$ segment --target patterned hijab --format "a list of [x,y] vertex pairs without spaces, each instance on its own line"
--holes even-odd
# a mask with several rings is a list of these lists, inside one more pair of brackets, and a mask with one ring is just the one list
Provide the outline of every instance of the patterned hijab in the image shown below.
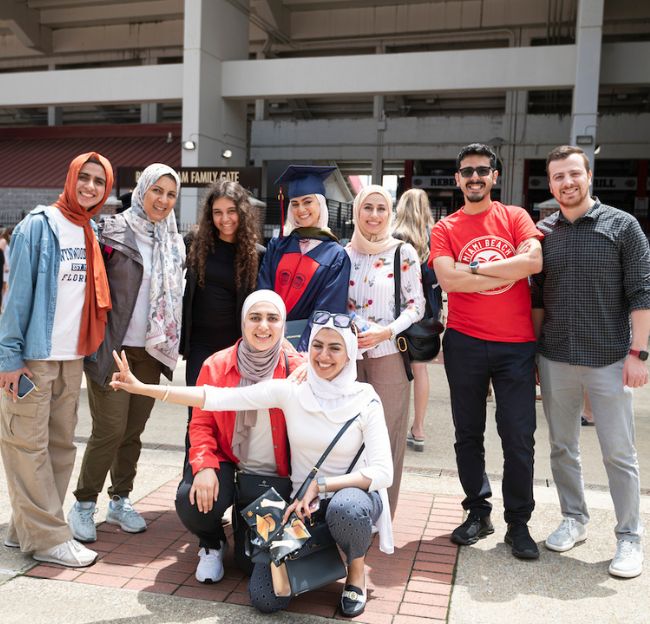
[[149,307],[145,337],[145,351],[173,371],[178,361],[182,312],[183,270],[185,259],[185,247],[182,236],[178,232],[174,210],[162,221],[155,223],[149,220],[143,207],[145,194],[162,176],[169,175],[175,180],[178,194],[180,191],[180,181],[176,172],[169,166],[155,162],[143,171],[133,192],[131,207],[122,214],[137,236],[147,239],[153,239],[153,249],[149,298]]
[[[358,252],[370,255],[375,255],[391,249],[401,242],[391,235],[393,218],[392,207],[392,198],[388,192],[382,187],[378,185],[369,185],[360,191],[354,200],[353,209],[354,229],[350,244],[353,249]],[[372,235],[364,233],[360,221],[361,207],[368,196],[375,193],[381,195],[384,199],[386,203],[388,211],[388,216],[383,231],[378,235]]]
[[[77,354],[86,356],[94,353],[103,341],[107,319],[107,314],[111,307],[110,289],[98,242],[90,223],[91,217],[99,212],[109,196],[113,185],[113,172],[110,162],[98,153],[92,152],[78,155],[70,164],[66,179],[64,190],[54,204],[68,221],[83,228],[86,253],[86,282],[85,295],[77,346]],[[104,195],[100,201],[88,211],[77,202],[76,188],[80,171],[89,160],[97,161],[104,170],[106,178]]]

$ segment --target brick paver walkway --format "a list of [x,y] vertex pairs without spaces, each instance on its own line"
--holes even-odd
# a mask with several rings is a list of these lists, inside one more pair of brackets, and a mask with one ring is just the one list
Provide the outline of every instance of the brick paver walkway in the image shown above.
[[[190,598],[248,605],[247,580],[234,566],[228,554],[225,560],[225,577],[216,585],[203,585],[194,579],[198,550],[196,539],[183,528],[175,513],[174,502],[177,480],[165,484],[135,505],[147,520],[149,529],[144,533],[133,535],[122,532],[118,527],[104,523],[98,527],[98,540],[91,547],[100,553],[100,560],[92,567],[76,570],[45,564],[38,565],[27,572],[28,576],[77,582],[119,589],[161,593]],[[354,620],[371,624],[422,624],[446,620],[457,550],[448,538],[450,532],[463,518],[458,498],[402,491],[394,521],[395,554],[387,557],[373,543],[366,560],[369,597],[365,613]],[[343,581],[320,590],[303,595],[291,601],[290,611],[335,618]]]

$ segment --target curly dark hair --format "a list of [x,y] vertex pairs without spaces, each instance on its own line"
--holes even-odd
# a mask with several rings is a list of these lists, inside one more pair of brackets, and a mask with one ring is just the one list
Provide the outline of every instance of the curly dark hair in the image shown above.
[[238,183],[221,178],[209,187],[202,203],[197,228],[192,239],[187,261],[188,266],[196,272],[199,287],[204,287],[207,254],[214,251],[219,232],[213,223],[212,208],[215,201],[223,197],[230,199],[234,202],[239,219],[235,243],[236,247],[234,264],[235,268],[235,283],[237,290],[253,290],[256,285],[259,261],[256,245],[258,241],[258,228],[256,211],[250,202],[248,192]]

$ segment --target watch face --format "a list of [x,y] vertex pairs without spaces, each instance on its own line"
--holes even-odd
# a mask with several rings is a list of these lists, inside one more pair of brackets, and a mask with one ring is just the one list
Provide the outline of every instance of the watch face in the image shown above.
[[641,350],[638,356],[640,360],[644,361],[648,360],[649,354],[649,353],[650,352]]

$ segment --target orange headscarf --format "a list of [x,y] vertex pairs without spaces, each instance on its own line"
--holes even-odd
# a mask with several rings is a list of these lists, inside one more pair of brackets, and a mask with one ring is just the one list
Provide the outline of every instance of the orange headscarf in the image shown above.
[[[86,252],[86,285],[77,350],[78,355],[89,355],[95,352],[103,340],[107,319],[107,313],[111,308],[110,290],[101,251],[90,222],[91,217],[100,211],[110,194],[113,184],[113,170],[109,161],[98,153],[90,152],[78,156],[72,160],[67,175],[64,190],[54,204],[71,223],[83,227]],[[84,209],[77,201],[76,188],[80,171],[88,160],[94,160],[100,163],[106,173],[106,183],[104,195],[100,202],[89,210]]]

